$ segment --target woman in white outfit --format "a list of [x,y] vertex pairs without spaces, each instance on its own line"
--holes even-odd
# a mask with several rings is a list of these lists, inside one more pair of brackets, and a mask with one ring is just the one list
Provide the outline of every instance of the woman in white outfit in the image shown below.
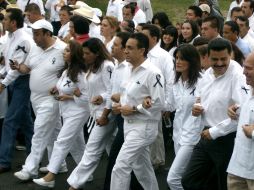
[[169,101],[170,105],[169,110],[172,111],[176,110],[173,126],[174,126],[173,131],[174,148],[176,156],[170,169],[168,174],[167,181],[169,187],[173,190],[178,190],[183,189],[181,182],[182,175],[188,163],[195,144],[199,141],[201,130],[199,117],[193,117],[191,112],[193,104],[194,104],[198,95],[196,89],[201,76],[200,71],[201,67],[199,54],[193,45],[188,44],[184,44],[179,46],[174,53],[175,63],[175,81],[169,96]]
[[84,80],[88,88],[88,94],[90,110],[91,116],[97,121],[91,132],[88,140],[84,154],[81,161],[71,174],[67,181],[71,185],[70,190],[74,190],[82,187],[88,180],[89,176],[91,176],[95,170],[115,128],[113,124],[113,120],[110,115],[111,99],[110,101],[111,93],[111,78],[114,65],[111,57],[105,46],[98,38],[92,38],[87,41],[83,43],[83,46],[85,62],[88,66],[88,72],[87,72]]
[[57,83],[56,87],[51,90],[51,92],[59,102],[60,109],[60,113],[63,119],[63,125],[58,136],[56,141],[55,141],[53,150],[48,167],[48,174],[42,178],[32,180],[37,184],[48,187],[54,187],[55,181],[55,176],[59,171],[61,164],[64,160],[69,152],[71,153],[74,160],[78,165],[82,157],[85,147],[85,143],[83,133],[83,127],[89,116],[90,115],[87,97],[87,90],[84,81],[85,74],[86,68],[83,57],[83,51],[82,46],[78,43],[74,41],[70,41],[66,48],[65,48],[63,56],[65,61],[65,69],[62,74],[62,75]]
[[58,32],[58,37],[62,40],[66,42],[68,42],[68,40],[69,40],[67,36],[69,35],[69,28],[70,18],[72,15],[71,10],[72,12],[72,8],[68,6],[65,5],[61,7],[59,14],[61,25],[61,27],[59,31]]

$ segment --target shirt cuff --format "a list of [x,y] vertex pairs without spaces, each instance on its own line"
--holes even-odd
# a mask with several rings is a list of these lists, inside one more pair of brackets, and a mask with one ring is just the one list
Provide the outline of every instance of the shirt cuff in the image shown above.
[[220,137],[220,135],[217,130],[216,127],[211,127],[210,129],[209,127],[209,132],[211,137],[213,140],[219,137]]

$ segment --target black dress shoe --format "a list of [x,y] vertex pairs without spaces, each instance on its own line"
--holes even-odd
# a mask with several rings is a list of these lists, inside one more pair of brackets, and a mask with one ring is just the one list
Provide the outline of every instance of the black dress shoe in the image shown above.
[[12,169],[9,167],[1,167],[0,165],[0,174],[10,171]]

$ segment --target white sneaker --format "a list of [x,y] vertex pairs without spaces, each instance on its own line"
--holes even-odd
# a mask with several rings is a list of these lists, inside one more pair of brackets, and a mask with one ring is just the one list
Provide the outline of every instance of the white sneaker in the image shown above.
[[39,185],[44,187],[53,188],[55,185],[55,180],[47,182],[42,178],[38,178],[40,179],[33,179],[33,182]]
[[87,181],[88,182],[94,181],[93,180],[93,175],[89,176],[89,177]]
[[[61,167],[58,173],[67,173],[68,172],[68,168],[65,166],[66,167]],[[48,173],[49,172],[47,168],[48,167],[42,167],[38,169],[40,170],[39,171],[42,173]]]
[[14,176],[23,181],[26,181],[31,179],[36,176],[33,176],[29,173],[23,170],[21,170],[19,171],[14,173]]

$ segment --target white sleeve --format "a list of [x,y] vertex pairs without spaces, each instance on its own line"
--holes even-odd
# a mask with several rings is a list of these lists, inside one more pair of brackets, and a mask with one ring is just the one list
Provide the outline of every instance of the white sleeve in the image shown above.
[[99,95],[103,96],[102,97],[104,102],[105,101],[106,103],[106,107],[107,109],[111,109],[112,102],[111,101],[112,85],[111,79],[114,68],[113,63],[112,65],[110,64],[105,65],[107,66],[103,66],[102,73],[101,72],[102,76],[102,81],[106,88],[106,92],[105,92]]
[[88,107],[89,98],[88,97],[88,90],[85,84],[85,83],[84,79],[85,80],[84,76],[86,75],[83,74],[79,74],[78,76],[78,80],[77,85],[81,93],[81,96],[80,97],[74,96],[73,95],[75,103],[79,105],[80,106],[84,107]]
[[[27,41],[23,41],[18,44],[15,49],[15,53],[14,53],[12,58],[10,58],[14,61],[16,61],[20,64],[25,62],[29,53],[31,49],[31,45],[30,41],[26,40]],[[7,74],[5,78],[2,82],[3,84],[7,86],[14,81],[20,76],[20,73],[16,70],[12,70],[10,69]],[[10,60],[6,60],[4,61],[8,61],[6,64],[9,64],[9,61]]]

